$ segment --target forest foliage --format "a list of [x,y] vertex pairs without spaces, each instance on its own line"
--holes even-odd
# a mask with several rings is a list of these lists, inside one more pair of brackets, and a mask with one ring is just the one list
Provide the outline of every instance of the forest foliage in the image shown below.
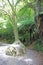
[[[18,0],[16,4],[17,4],[17,9],[16,13],[17,19],[16,17],[17,28],[18,26],[19,39],[24,43],[26,44],[24,45],[29,45],[30,44],[30,28],[32,31],[31,32],[31,36],[32,40],[31,41],[36,40],[38,37],[38,32],[37,34],[38,31],[36,29],[35,24],[36,26],[36,22],[35,18],[37,18],[38,13],[39,15],[39,11],[37,7],[38,7],[38,0],[37,1],[33,0],[20,0],[20,2],[18,5],[19,0]],[[4,41],[5,42],[10,43],[14,42],[15,39],[13,31],[13,27],[12,27],[10,18],[5,14],[0,11],[0,41]],[[41,12],[40,13],[43,13],[42,7],[43,9],[43,3],[41,1]],[[19,4],[21,3],[22,1],[22,4],[20,5]],[[33,38],[34,35],[34,40]],[[35,8],[36,6],[36,10]],[[10,11],[10,13],[11,13],[11,12]],[[10,16],[11,16],[11,15],[10,14]]]

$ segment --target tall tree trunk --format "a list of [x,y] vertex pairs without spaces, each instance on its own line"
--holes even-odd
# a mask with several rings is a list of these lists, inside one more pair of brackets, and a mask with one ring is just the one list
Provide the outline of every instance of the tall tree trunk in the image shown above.
[[[34,18],[35,24],[37,24],[37,6],[36,1],[34,1],[35,5],[34,3]],[[37,28],[37,25],[35,25],[36,26]]]
[[19,40],[18,31],[17,27],[16,16],[15,17],[13,13],[12,16],[14,18],[12,18],[13,30],[15,38],[15,41],[18,41]]
[[15,21],[15,25],[13,25],[13,30],[15,38],[15,41],[18,41],[19,40],[18,31],[17,27],[17,23]]
[[41,0],[38,0],[37,3],[37,9],[38,13],[37,20],[37,27],[39,30],[40,22],[40,18],[38,16],[40,15],[41,9]]

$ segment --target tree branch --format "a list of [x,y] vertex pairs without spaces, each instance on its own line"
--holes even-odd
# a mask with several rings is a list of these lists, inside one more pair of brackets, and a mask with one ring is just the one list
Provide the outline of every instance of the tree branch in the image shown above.
[[7,0],[10,6],[12,7],[12,5],[9,0]]
[[9,16],[9,17],[12,22],[10,14],[6,11],[2,9],[0,9],[0,11],[5,13],[5,14]]
[[34,5],[31,3],[26,4],[29,5],[27,6],[34,9]]
[[7,0],[13,12],[14,12],[14,6],[9,2],[11,1]]

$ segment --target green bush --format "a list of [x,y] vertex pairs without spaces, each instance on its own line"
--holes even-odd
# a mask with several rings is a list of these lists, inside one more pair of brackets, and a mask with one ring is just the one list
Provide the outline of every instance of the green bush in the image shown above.
[[[34,23],[30,24],[26,24],[18,28],[19,34],[19,38],[27,47],[30,43],[30,29],[32,29],[31,36],[32,39],[33,37],[33,33],[34,27]],[[32,40],[31,39],[31,41],[32,41]]]
[[[13,30],[12,26],[10,22],[10,20],[4,20],[3,18],[2,22],[0,21],[1,22],[0,25],[0,41],[6,42],[5,41],[8,43],[13,43],[14,39],[15,41]],[[3,28],[3,26],[4,26],[4,27]]]
[[[12,25],[11,26],[10,20],[6,20],[6,28],[3,28],[3,25],[5,24],[1,23],[0,24],[4,24],[0,26],[2,27],[0,27],[1,28],[0,33],[0,40],[1,38],[4,42],[6,39],[7,43],[13,43],[15,39],[14,36]],[[31,23],[25,24],[24,23],[19,27],[18,28],[19,38],[25,45],[29,45],[30,43],[29,44],[30,40],[30,29],[31,27],[33,30],[34,26],[33,25],[35,24],[33,23],[29,24]],[[32,26],[33,26],[33,27],[32,27]]]
[[34,50],[41,51],[43,52],[43,42],[39,40],[37,40],[34,45],[33,48]]

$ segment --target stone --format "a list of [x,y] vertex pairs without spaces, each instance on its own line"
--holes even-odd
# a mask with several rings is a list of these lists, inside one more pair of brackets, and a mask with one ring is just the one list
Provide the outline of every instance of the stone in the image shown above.
[[15,42],[9,46],[6,50],[6,55],[15,56],[19,56],[25,54],[25,46],[19,41],[17,41]]

